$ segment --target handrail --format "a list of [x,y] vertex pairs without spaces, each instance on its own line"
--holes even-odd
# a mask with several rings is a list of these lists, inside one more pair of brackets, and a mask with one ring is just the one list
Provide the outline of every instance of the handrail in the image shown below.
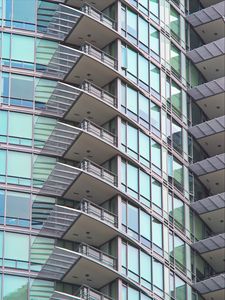
[[94,163],[87,159],[84,159],[80,164],[80,168],[85,171],[92,173],[100,177],[104,180],[105,180],[114,185],[117,186],[117,175],[113,173],[107,169],[101,166]]
[[112,105],[116,107],[117,107],[117,99],[114,95],[109,92],[86,80],[81,84],[81,89],[83,89],[83,90],[93,94],[98,97]]
[[92,122],[87,119],[84,119],[80,124],[80,128],[86,131],[94,134],[98,136],[102,139],[103,139],[112,144],[116,146],[117,146],[117,139],[116,135],[115,135],[109,131],[100,126],[99,126]]
[[75,294],[77,296],[81,297],[83,299],[88,300],[92,299],[93,300],[114,300],[113,298],[106,295],[96,290],[85,285],[82,285]]
[[90,55],[100,60],[104,63],[117,70],[118,68],[118,60],[112,56],[98,48],[87,42],[85,42],[81,47],[81,51]]
[[118,223],[118,219],[117,215],[107,210],[102,207],[95,204],[84,198],[80,201],[79,206],[80,210],[84,211],[84,212],[93,214],[97,216],[102,220],[114,225],[115,226],[117,227]]
[[116,30],[117,26],[117,25],[116,21],[107,15],[103,13],[94,7],[89,4],[85,3],[81,8],[81,11],[88,14],[89,15],[95,18],[95,19],[99,19],[99,21],[100,21],[106,24],[106,25],[110,25],[112,28]]
[[104,264],[109,266],[116,270],[117,267],[117,259],[113,256],[106,253],[98,249],[88,245],[89,244],[82,243],[81,242],[75,250],[76,251],[88,257],[92,258],[101,262]]

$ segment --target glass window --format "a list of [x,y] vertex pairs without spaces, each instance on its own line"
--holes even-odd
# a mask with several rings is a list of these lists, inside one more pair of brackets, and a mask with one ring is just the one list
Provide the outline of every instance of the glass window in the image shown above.
[[135,114],[137,114],[137,110],[138,104],[137,106],[138,100],[138,93],[134,90],[128,87],[127,90],[127,109],[134,113]]
[[157,181],[158,180],[152,179],[152,200],[153,206],[156,205],[156,207],[161,208],[162,206],[162,188],[161,184]]
[[[131,191],[138,192],[138,169],[132,165],[131,164],[127,164],[127,183],[129,190],[130,188],[131,195],[134,193]],[[136,193],[135,192],[134,197],[136,196]]]
[[144,165],[149,166],[150,154],[150,141],[149,137],[145,134],[141,132],[139,132],[139,145],[140,159],[141,163],[146,164]]
[[128,33],[134,37],[137,37],[137,14],[136,14],[130,10],[128,8],[127,11],[127,29]]
[[186,285],[184,281],[179,278],[180,277],[175,276],[175,285],[176,299],[179,300],[185,300],[187,299],[186,294]]
[[33,138],[32,137],[32,115],[25,114],[19,113],[10,112],[9,114],[9,118],[8,131],[9,136],[15,137],[19,137],[29,139]]
[[138,157],[137,152],[138,154],[138,130],[135,128],[129,125],[127,125],[127,138],[128,154],[129,154],[135,158],[137,159]]
[[138,54],[134,51],[128,48],[127,49],[127,71],[132,75],[135,77],[137,77],[137,60]]
[[150,289],[151,289],[151,257],[148,255],[142,252],[140,252],[140,268],[141,284],[146,287]]
[[137,227],[139,227],[138,220],[139,222],[138,213],[138,208],[137,208],[133,206],[128,204],[128,228],[134,231],[135,232],[139,232],[139,228]]
[[150,10],[151,14],[152,14],[156,17],[158,18],[159,16],[159,0],[150,0]]
[[28,298],[27,292],[28,288],[28,279],[23,277],[19,277],[15,276],[5,275],[4,278],[3,296],[3,300],[16,300],[18,299],[23,300],[27,300]]
[[[5,192],[2,190],[0,190],[0,224],[3,224],[4,222],[5,206]],[[1,246],[0,249],[0,257],[2,257],[1,254]],[[0,241],[0,245],[2,245],[1,243]]]
[[144,96],[140,94],[139,97],[139,114],[140,118],[147,122],[148,124],[149,122],[149,117],[150,119],[149,112],[149,99]]
[[0,111],[0,141],[2,142],[6,142],[7,128],[7,111]]
[[175,235],[174,238],[174,253],[175,263],[181,268],[185,267],[185,243],[179,238]]
[[138,291],[134,289],[129,287],[128,290],[128,299],[137,300],[139,300],[139,292]]
[[162,249],[163,248],[162,239],[163,241],[162,236],[163,236],[162,233],[163,228],[162,223],[161,223],[157,220],[154,218],[153,217],[152,224],[152,241],[154,245],[158,248]]
[[160,93],[160,71],[154,64],[150,64],[150,84],[152,89],[158,93]]
[[[20,234],[6,232],[5,234],[4,251],[4,257],[5,259],[10,261],[14,260],[19,261],[28,261],[29,255],[29,236]],[[7,265],[7,260],[6,263]]]
[[160,114],[160,109],[157,105],[152,102],[151,103],[151,125],[155,128],[159,130],[160,130],[161,125]]
[[180,35],[180,16],[178,12],[171,6],[170,7],[170,28],[173,34],[174,33],[179,39]]
[[0,150],[0,162],[1,160],[0,169],[0,176],[5,175],[6,173],[6,151],[4,150]]
[[172,43],[171,45],[171,56],[170,63],[173,70],[179,75],[181,72],[181,54],[180,50],[176,48]]
[[148,38],[149,40],[148,28],[149,30],[149,25],[147,21],[140,17],[139,16],[138,22],[139,20],[139,39],[141,43],[142,44],[146,47],[148,47],[149,43]]
[[14,98],[24,100],[28,100],[32,101],[33,100],[34,88],[34,81],[33,77],[19,75],[13,74],[11,76],[11,97]]
[[31,178],[31,154],[24,153],[20,152],[9,151],[8,154],[8,176],[20,177],[27,178]]
[[8,225],[25,226],[25,227],[29,226],[30,214],[30,198],[28,194],[13,192],[9,192],[7,193],[6,202],[6,222]]
[[162,295],[163,288],[164,286],[163,281],[164,283],[163,266],[160,262],[156,261],[158,260],[153,259],[153,272],[154,276],[153,277],[153,281],[154,289],[157,294]]
[[[146,239],[148,241],[152,240],[151,239],[151,220],[150,216],[146,213],[142,211],[140,211],[140,233],[142,240],[143,238]],[[143,239],[143,244],[145,244],[145,242]]]
[[161,146],[153,140],[151,140],[151,160],[154,166],[155,166],[159,169],[161,169]]
[[21,21],[29,23],[35,23],[35,0],[21,0],[17,1],[14,0],[13,3],[13,19],[16,21]]
[[147,59],[140,55],[139,56],[139,78],[142,82],[148,86],[149,84],[149,63]]
[[[142,171],[140,171],[140,189],[141,201],[145,203],[149,206],[148,204],[150,200],[150,176],[146,173]],[[147,204],[146,202],[147,199]]]
[[151,50],[153,50],[158,56],[160,52],[159,33],[157,29],[156,29],[152,26],[150,26],[150,44]]
[[[17,61],[34,62],[34,39],[35,38],[26,36],[18,35],[12,35],[12,39],[11,56],[12,59]],[[26,45],[26,47],[23,46]]]
[[136,281],[138,281],[137,278],[136,274],[139,274],[139,256],[138,249],[130,245],[128,245],[128,276],[135,280]]
[[180,116],[182,115],[182,94],[181,90],[178,85],[173,82],[172,81],[171,90],[171,99],[173,111]]

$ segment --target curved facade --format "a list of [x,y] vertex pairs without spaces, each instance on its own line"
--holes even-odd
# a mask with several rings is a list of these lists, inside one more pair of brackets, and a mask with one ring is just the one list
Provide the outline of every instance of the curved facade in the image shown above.
[[[0,283],[0,298],[6,300],[20,299],[103,300],[182,300],[223,299],[224,287],[224,270],[216,259],[224,256],[224,232],[222,222],[215,223],[212,219],[224,220],[224,147],[222,143],[225,128],[223,108],[224,90],[223,70],[217,68],[222,65],[224,52],[222,30],[224,1],[220,3],[156,0],[101,0],[81,2],[77,0],[46,1],[28,0],[0,0],[2,16],[1,31],[1,52],[0,155],[0,252],[1,256]],[[220,284],[218,289],[213,285],[216,277]],[[219,28],[217,40],[212,28]],[[213,5],[201,12],[201,7]]]

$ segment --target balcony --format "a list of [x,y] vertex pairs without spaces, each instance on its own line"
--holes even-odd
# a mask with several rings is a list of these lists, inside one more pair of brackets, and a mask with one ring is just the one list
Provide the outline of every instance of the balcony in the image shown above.
[[192,244],[192,246],[212,267],[215,271],[217,273],[225,272],[225,263],[224,265],[225,257],[225,233],[217,235],[216,235],[200,241],[196,242],[197,243]]
[[55,291],[51,298],[53,300],[113,300],[112,298],[106,295],[102,294],[102,293],[87,286],[83,286],[74,294],[76,295],[72,295],[64,293],[57,291]]
[[[117,137],[113,134],[107,130],[93,123],[88,120],[83,120],[77,127],[66,124],[65,123],[57,122],[53,129],[50,130],[49,135],[42,149],[42,153],[51,153],[54,155],[56,154],[62,158],[72,160],[79,161],[83,160],[86,156],[91,157],[97,164],[101,164],[108,160],[119,153],[117,149]],[[41,125],[37,121],[38,127]]]
[[205,300],[213,300],[211,299],[220,300],[224,300],[225,288],[225,274],[221,274],[215,276],[199,282],[193,285],[193,286],[199,293],[203,295]]
[[195,163],[191,165],[190,166],[191,171],[193,171],[199,178],[205,186],[207,186],[210,191],[213,195],[224,192],[225,190],[225,154],[220,154]]
[[[53,91],[51,91],[48,101],[46,105],[42,105],[41,109],[43,113],[50,113],[55,115],[65,120],[80,123],[84,119],[90,118],[94,122],[97,124],[103,124],[117,116],[120,113],[117,109],[117,99],[114,95],[99,87],[91,83],[92,82],[85,81],[77,87],[64,83],[59,81]],[[41,83],[36,86],[36,93],[42,94],[45,88]]]
[[225,193],[223,193],[212,196],[206,198],[195,202],[191,204],[192,208],[196,211],[213,232],[218,233],[223,233],[224,231],[224,227],[225,205]]
[[[76,209],[58,205],[55,205],[52,210],[47,211],[45,208],[45,219],[40,220],[43,224],[38,235],[58,238],[73,241],[75,237],[77,242],[83,242],[87,243],[91,241],[93,246],[100,246],[113,238],[118,235],[118,217],[114,214],[103,208],[83,198]],[[39,205],[35,205],[36,211]],[[43,210],[40,206],[39,211]]]
[[[105,1],[99,0],[95,0],[94,3],[95,3],[94,5],[97,9],[101,11],[110,6],[116,1],[114,0],[103,0]],[[69,5],[73,7],[80,8],[81,8],[83,4],[80,0],[62,0],[64,1],[66,5]],[[91,4],[94,2],[91,0],[87,0],[84,2]]]
[[59,280],[63,282],[80,285],[87,284],[93,288],[98,289],[114,280],[118,277],[117,268],[117,259],[112,256],[86,244],[82,244],[84,243],[78,245],[74,251],[59,247],[55,246],[46,262],[38,274],[39,278],[45,279]]
[[188,90],[189,95],[192,97],[193,101],[195,101],[208,117],[209,119],[213,119],[224,115],[225,107],[225,100],[224,102],[225,94],[225,77],[224,77],[205,83]]
[[192,14],[187,17],[188,22],[193,26],[195,30],[203,40],[206,44],[218,39],[225,37],[225,2],[221,0],[221,2],[201,10]]
[[88,79],[92,81],[99,86],[103,86],[107,84],[117,77],[118,63],[116,59],[100,49],[97,48],[90,44],[86,43],[82,46],[77,48],[73,48],[63,45],[59,44],[58,48],[55,51],[47,66],[42,69],[47,74],[55,77],[67,83],[71,84],[80,85],[84,80]]
[[225,38],[224,38],[217,40],[206,45],[204,45],[191,51],[187,53],[187,55],[192,61],[200,71],[207,80],[208,81],[223,77],[225,76],[225,69],[224,65],[225,59]]
[[80,201],[84,198],[88,197],[92,199],[96,199],[96,204],[100,204],[104,201],[113,197],[118,192],[117,185],[117,176],[108,170],[88,160],[85,160],[75,166],[70,165],[58,162],[54,167],[51,173],[40,189],[40,193],[54,196],[63,197],[74,200]]
[[[107,15],[98,10],[98,9],[87,4],[82,5],[79,10],[72,7],[67,6],[63,4],[59,4],[55,13],[49,20],[49,21],[43,29],[44,33],[53,36],[59,40],[63,41],[68,44],[75,45],[81,45],[84,41],[84,36],[87,42],[95,43],[96,46],[102,48],[111,43],[118,38],[117,27],[116,22]],[[101,33],[99,36],[99,31]]]
[[216,118],[214,119],[189,128],[189,131],[194,137],[202,147],[208,154],[210,156],[214,156],[225,152],[225,141],[224,137],[225,131],[225,116],[221,116],[223,117]]

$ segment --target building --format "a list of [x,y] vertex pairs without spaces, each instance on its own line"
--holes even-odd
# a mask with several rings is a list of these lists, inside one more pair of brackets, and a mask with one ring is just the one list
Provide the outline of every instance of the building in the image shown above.
[[207,0],[96,0],[92,1],[68,0],[0,0],[1,22],[1,89],[0,114],[0,298],[4,300],[91,300],[225,300],[225,217],[225,52],[225,1]]

